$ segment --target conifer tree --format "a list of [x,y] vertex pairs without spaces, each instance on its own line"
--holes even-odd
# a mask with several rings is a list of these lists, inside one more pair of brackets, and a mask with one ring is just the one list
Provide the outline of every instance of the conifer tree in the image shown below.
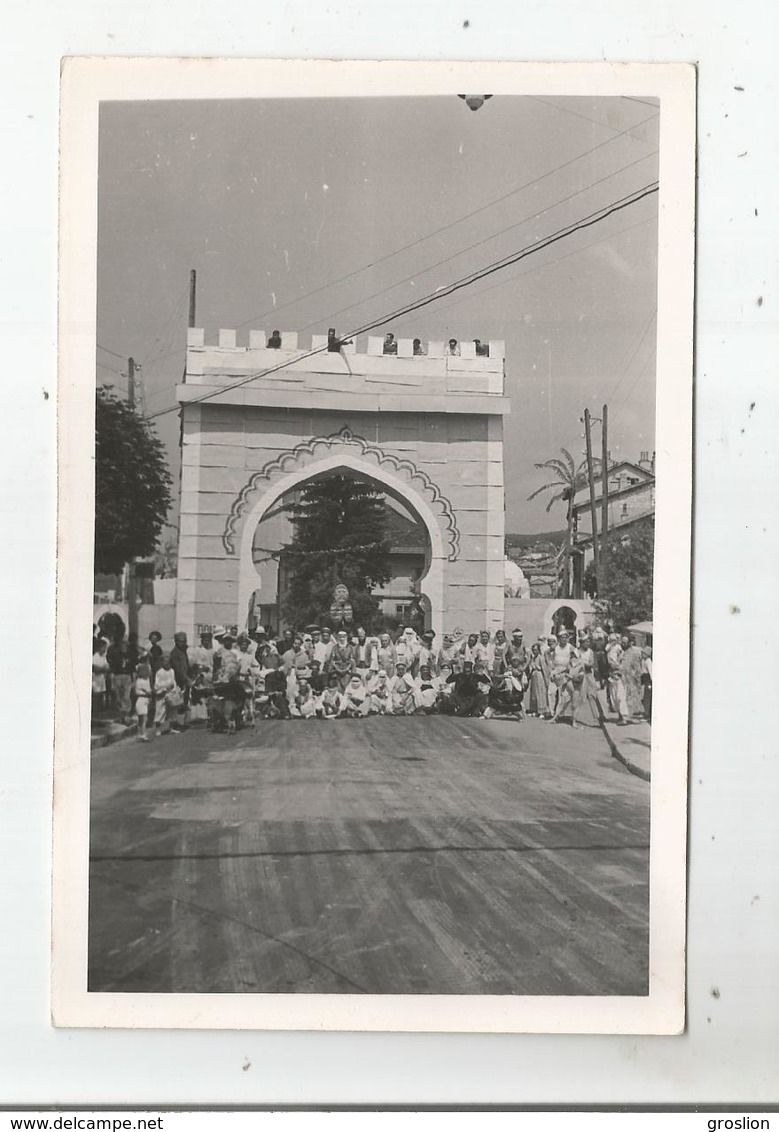
[[287,505],[284,509],[292,520],[294,533],[292,542],[283,549],[282,555],[293,576],[285,598],[283,612],[288,623],[298,627],[327,620],[335,586],[341,582],[348,587],[354,614],[354,625],[362,624],[369,630],[376,626],[379,604],[371,591],[390,580],[390,540],[388,536],[386,503],[382,494],[368,482],[340,474],[308,482],[302,489],[298,501]]

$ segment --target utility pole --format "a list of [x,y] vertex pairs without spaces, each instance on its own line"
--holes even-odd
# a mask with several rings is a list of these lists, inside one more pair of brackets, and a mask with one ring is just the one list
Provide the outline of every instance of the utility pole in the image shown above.
[[608,579],[608,531],[609,525],[608,502],[609,451],[608,446],[608,406],[604,404],[602,412],[602,465],[601,469],[602,487],[602,509],[599,564],[598,585],[599,596],[605,593]]
[[[128,563],[127,584],[128,624],[128,634],[135,634],[137,639],[138,629],[137,592],[135,566],[135,558],[131,557]],[[135,410],[135,363],[133,357],[128,357],[128,386],[127,403],[130,410]]]
[[195,269],[191,269],[190,274],[189,301],[188,327],[193,328],[196,324],[196,295],[197,273]]
[[592,451],[591,428],[591,419],[589,409],[585,409],[584,414],[587,468],[589,487],[594,566],[596,577],[599,577],[599,559],[598,528]]

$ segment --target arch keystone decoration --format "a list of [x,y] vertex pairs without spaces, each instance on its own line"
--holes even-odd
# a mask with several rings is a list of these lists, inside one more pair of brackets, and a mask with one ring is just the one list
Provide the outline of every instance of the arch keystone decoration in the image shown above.
[[436,516],[447,548],[446,559],[455,562],[459,556],[460,533],[450,501],[430,478],[410,460],[396,456],[355,434],[345,425],[340,431],[326,436],[318,436],[298,445],[267,463],[251,476],[234,501],[221,539],[226,553],[233,556],[237,554],[238,532],[241,524],[271,488],[292,474],[312,466],[312,474],[317,474],[317,468],[325,459],[333,472],[337,467],[337,457],[343,454],[345,467],[370,477],[375,468],[374,478],[388,487],[387,478],[394,484],[400,481],[400,493],[404,495],[403,486],[407,485],[410,497],[407,501],[413,507],[413,496],[421,495]]

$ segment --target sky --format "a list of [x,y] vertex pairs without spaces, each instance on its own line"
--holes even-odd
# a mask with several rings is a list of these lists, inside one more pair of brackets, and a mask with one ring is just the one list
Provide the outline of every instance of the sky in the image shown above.
[[[497,96],[472,113],[456,96],[399,98],[282,99],[103,103],[99,125],[97,379],[125,394],[128,355],[140,363],[144,405],[166,447],[177,480],[179,423],[174,392],[184,369],[190,268],[197,269],[197,323],[213,341],[219,327],[236,328],[247,343],[249,327],[324,334],[330,325],[344,333],[543,238],[657,180],[659,111],[653,102],[627,98]],[[507,532],[531,532],[564,527],[564,504],[546,514],[544,497],[528,503],[527,495],[550,478],[534,466],[568,448],[577,460],[583,457],[583,409],[598,417],[608,402],[611,457],[633,459],[654,447],[657,226],[658,194],[653,195],[385,328],[400,337],[506,339],[506,392],[512,407],[504,431]]]

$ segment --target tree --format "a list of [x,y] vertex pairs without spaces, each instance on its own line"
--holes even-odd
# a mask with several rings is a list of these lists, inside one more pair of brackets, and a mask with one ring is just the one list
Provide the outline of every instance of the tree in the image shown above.
[[607,539],[609,565],[606,592],[599,591],[593,563],[585,571],[584,585],[587,592],[597,593],[596,608],[603,619],[610,621],[619,628],[625,629],[635,622],[652,619],[653,607],[654,517],[647,517],[637,521],[628,532],[612,531]]
[[174,578],[177,574],[178,541],[176,535],[170,535],[160,540],[154,555],[154,574],[160,578]]
[[333,599],[333,590],[338,583],[344,583],[349,589],[355,625],[362,624],[369,629],[376,623],[379,605],[371,589],[390,581],[390,567],[387,511],[384,497],[369,483],[339,473],[326,478],[313,481],[303,487],[298,501],[286,505],[284,509],[292,519],[294,534],[292,542],[283,548],[282,555],[293,576],[284,601],[283,612],[289,624],[300,626],[326,618]]
[[106,386],[96,389],[96,420],[95,569],[100,572],[117,573],[134,557],[145,557],[153,553],[171,504],[171,479],[163,446],[150,425]]
[[554,458],[535,464],[537,470],[553,472],[555,478],[539,487],[527,497],[529,502],[545,491],[551,492],[545,511],[549,512],[556,503],[563,501],[567,504],[566,515],[567,525],[565,546],[563,556],[563,596],[570,596],[571,553],[573,545],[574,507],[575,495],[588,483],[586,461],[582,461],[577,467],[570,452],[564,448],[560,448],[564,459]]

